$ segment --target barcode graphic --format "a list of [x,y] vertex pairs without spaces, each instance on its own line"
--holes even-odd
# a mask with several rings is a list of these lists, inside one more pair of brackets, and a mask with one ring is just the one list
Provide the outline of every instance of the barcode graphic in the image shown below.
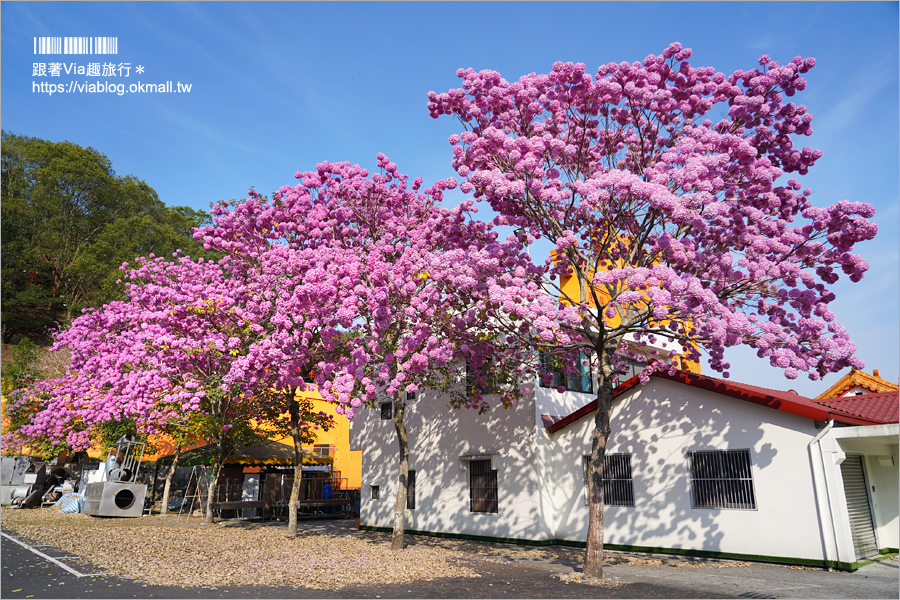
[[118,37],[113,37],[58,37],[34,37],[34,54],[117,54],[118,46]]

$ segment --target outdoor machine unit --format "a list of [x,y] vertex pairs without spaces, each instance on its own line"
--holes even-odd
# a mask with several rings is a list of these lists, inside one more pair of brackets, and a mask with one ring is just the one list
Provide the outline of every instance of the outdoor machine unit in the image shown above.
[[98,468],[98,481],[87,483],[84,492],[84,502],[81,512],[88,515],[106,517],[138,517],[142,515],[147,486],[136,482],[145,444],[134,440],[127,436],[122,436],[110,451],[107,460]]

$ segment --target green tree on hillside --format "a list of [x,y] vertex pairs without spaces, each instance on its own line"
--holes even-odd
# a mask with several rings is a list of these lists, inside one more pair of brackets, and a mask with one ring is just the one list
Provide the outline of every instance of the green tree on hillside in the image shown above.
[[208,214],[185,207],[166,207],[149,185],[133,176],[116,176],[109,158],[93,148],[84,148],[70,142],[54,142],[2,132],[2,339],[7,343],[27,336],[41,341],[56,323],[64,324],[86,307],[99,305],[122,296],[117,281],[121,263],[148,254],[166,255],[180,248],[193,255],[206,255],[191,237],[191,229],[206,222]]

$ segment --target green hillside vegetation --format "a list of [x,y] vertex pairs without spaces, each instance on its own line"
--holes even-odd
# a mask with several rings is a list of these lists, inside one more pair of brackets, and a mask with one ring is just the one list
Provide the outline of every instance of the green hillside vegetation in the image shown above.
[[91,147],[85,148],[70,142],[54,142],[21,136],[2,131],[2,315],[2,342],[13,344],[27,337],[41,346],[49,341],[51,331],[66,324],[86,307],[97,306],[122,297],[119,266],[124,262],[153,253],[164,257],[179,248],[193,256],[209,256],[191,237],[191,229],[207,222],[209,214],[186,207],[167,207],[147,183],[131,175],[117,176],[108,157]]

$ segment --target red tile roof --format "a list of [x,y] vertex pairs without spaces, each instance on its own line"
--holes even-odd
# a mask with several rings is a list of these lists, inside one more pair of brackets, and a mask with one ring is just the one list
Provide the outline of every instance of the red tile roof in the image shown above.
[[898,423],[898,391],[885,392],[850,396],[843,396],[819,400],[815,400],[816,403],[844,413],[880,421],[884,423]]
[[[823,401],[810,399],[791,392],[771,389],[714,378],[683,371],[676,371],[674,375],[670,375],[666,372],[655,373],[650,376],[666,379],[803,417],[823,422],[832,419],[844,423],[856,425],[867,425],[897,422],[897,392],[868,395],[869,396],[893,396],[893,414],[891,411],[889,398],[879,402],[843,404],[847,399]],[[552,433],[596,411],[597,401],[595,400],[580,409],[562,418],[541,415],[547,432]],[[636,375],[618,386],[613,394],[617,397],[640,384]],[[848,397],[854,399],[867,397]]]

